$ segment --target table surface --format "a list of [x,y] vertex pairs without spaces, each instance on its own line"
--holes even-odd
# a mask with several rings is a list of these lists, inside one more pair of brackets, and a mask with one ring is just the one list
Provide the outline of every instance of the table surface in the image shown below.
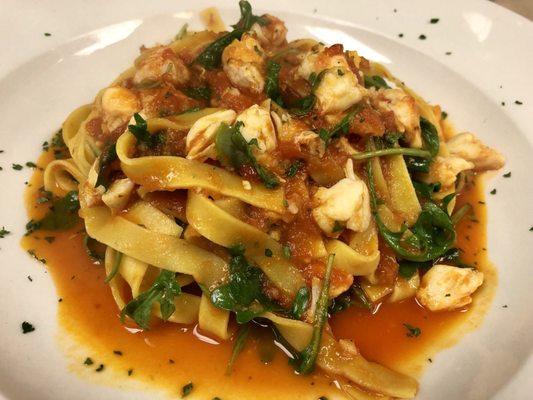
[[495,3],[500,5],[522,15],[530,20],[533,20],[533,0],[490,0]]

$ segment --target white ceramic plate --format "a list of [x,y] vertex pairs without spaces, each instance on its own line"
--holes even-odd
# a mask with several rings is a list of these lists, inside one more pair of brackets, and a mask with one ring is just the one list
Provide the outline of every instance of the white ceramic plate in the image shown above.
[[[459,345],[440,354],[422,379],[420,399],[531,399],[533,364],[531,355],[533,344],[532,282],[533,234],[529,230],[533,223],[533,160],[533,89],[533,23],[486,1],[415,1],[337,0],[317,1],[256,0],[252,3],[257,11],[270,11],[287,22],[291,38],[313,36],[326,43],[340,42],[369,58],[383,63],[428,100],[442,105],[458,127],[477,132],[481,138],[504,153],[509,160],[504,172],[513,171],[510,179],[501,178],[501,173],[488,183],[487,190],[497,187],[497,196],[488,196],[489,218],[489,251],[500,272],[500,283],[492,308],[481,328],[464,338]],[[195,12],[209,5],[219,5],[226,22],[237,20],[237,1],[169,1],[165,0],[91,1],[58,0],[54,2],[2,0],[0,7],[0,127],[1,170],[0,223],[13,233],[0,241],[2,263],[0,270],[0,399],[149,399],[156,395],[96,385],[68,372],[69,360],[58,350],[55,289],[44,268],[25,254],[18,244],[26,219],[22,201],[24,184],[31,170],[13,171],[10,164],[33,160],[38,156],[41,143],[57,128],[72,109],[93,99],[94,94],[131,63],[140,45],[168,40],[185,21],[199,28]],[[31,335],[22,335],[20,325],[23,320],[31,321],[38,328]],[[429,24],[430,18],[439,18],[438,24]],[[33,283],[26,278],[31,273]]]

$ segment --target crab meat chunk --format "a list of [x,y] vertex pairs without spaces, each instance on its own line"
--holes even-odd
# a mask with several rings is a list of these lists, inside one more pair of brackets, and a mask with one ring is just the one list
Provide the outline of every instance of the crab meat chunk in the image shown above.
[[474,168],[474,164],[460,157],[454,156],[446,156],[448,157],[437,156],[434,161],[430,165],[430,169],[428,174],[422,179],[428,183],[434,183],[439,182],[443,191],[450,188],[455,184],[458,174],[464,171],[471,170]]
[[385,89],[377,91],[377,95],[380,97],[379,106],[388,111],[392,111],[394,115],[395,121],[398,131],[405,134],[406,140],[410,147],[415,148],[421,148],[422,146],[421,130],[420,125],[420,114],[414,98],[400,89]]
[[215,138],[217,129],[218,129],[221,123],[231,124],[235,121],[236,115],[235,111],[229,109],[216,112],[203,117],[197,120],[190,129],[186,138],[186,144],[187,158],[203,161],[209,158],[216,159]]
[[128,122],[135,113],[139,111],[141,107],[139,99],[134,92],[124,87],[117,86],[107,88],[103,93],[101,99],[101,105],[104,125],[111,132]]
[[126,206],[128,202],[135,185],[128,177],[123,179],[119,179],[113,182],[108,189],[102,196],[101,198],[104,204],[106,204],[112,211],[115,214],[123,210]]
[[330,188],[320,187],[312,198],[317,206],[313,209],[312,214],[319,227],[330,237],[337,237],[340,233],[337,229],[339,225],[356,232],[364,232],[368,227],[371,220],[371,213],[368,188],[364,182],[356,176],[353,170],[353,163],[351,159],[346,162],[345,170],[346,178],[343,178]]
[[339,113],[344,111],[362,100],[365,92],[364,88],[358,84],[358,80],[354,73],[346,69],[334,68],[326,71],[314,93],[317,99],[317,105],[320,115]]
[[265,24],[254,23],[252,26],[251,31],[255,34],[257,38],[264,47],[278,47],[284,44],[286,40],[287,29],[283,21],[274,16],[266,14],[261,17]]
[[272,150],[276,147],[276,133],[274,125],[270,115],[270,104],[268,101],[260,105],[256,104],[248,108],[238,115],[236,120],[243,123],[240,132],[247,142],[249,142],[255,138],[257,141],[257,148],[260,152],[264,152]]
[[138,86],[141,85],[152,85],[163,80],[175,84],[182,85],[188,82],[190,78],[190,73],[184,62],[168,47],[164,46],[158,46],[153,48],[144,50],[144,51],[135,63],[136,70],[133,79],[133,83]]
[[420,287],[417,292],[416,297],[419,302],[425,307],[432,311],[455,310],[471,303],[472,299],[471,295],[482,285],[484,278],[483,273],[469,268],[461,268],[447,265],[437,264],[432,267],[422,278]]
[[462,158],[474,164],[474,170],[479,171],[496,170],[502,168],[505,163],[505,159],[502,154],[484,144],[473,134],[469,132],[465,132],[454,136],[446,143],[448,149],[451,154]]
[[232,84],[242,89],[248,90],[254,93],[261,93],[265,85],[264,75],[265,53],[258,40],[252,36],[244,34],[240,40],[235,40],[224,49],[222,56],[222,61],[223,69]]
[[319,113],[323,115],[343,112],[361,100],[366,93],[366,89],[359,84],[357,77],[351,70],[347,61],[343,53],[332,54],[331,49],[324,49],[318,52],[311,51],[306,54],[297,70],[297,74],[304,79],[310,81],[312,76],[320,76],[320,81],[314,91],[317,100],[317,106]]

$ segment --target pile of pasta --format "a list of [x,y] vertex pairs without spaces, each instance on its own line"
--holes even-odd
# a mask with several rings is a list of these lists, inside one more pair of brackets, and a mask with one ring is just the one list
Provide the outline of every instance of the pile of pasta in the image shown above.
[[[81,212],[87,235],[106,246],[105,265],[111,291],[119,309],[124,310],[128,303],[146,291],[163,271],[175,272],[175,281],[181,287],[196,285],[202,288],[202,294],[181,293],[173,298],[172,314],[157,306],[152,309],[155,315],[170,322],[182,324],[198,324],[202,331],[224,340],[231,338],[230,311],[215,306],[210,296],[213,290],[229,280],[228,249],[240,244],[246,258],[264,273],[270,285],[286,299],[294,299],[306,282],[301,270],[284,253],[283,245],[277,238],[246,222],[243,213],[246,204],[278,215],[288,212],[283,185],[269,188],[259,181],[245,181],[236,172],[217,164],[177,155],[139,155],[136,149],[137,139],[130,129],[125,129],[113,145],[122,172],[133,184],[136,195],[119,211],[101,202],[93,204],[88,200],[97,189],[101,164],[105,155],[88,128],[88,124],[98,113],[97,104],[101,104],[102,90],[93,104],[83,106],[72,112],[63,124],[63,138],[72,158],[50,162],[45,171],[45,188],[60,197],[73,190],[80,190]],[[359,399],[412,398],[417,394],[418,385],[415,379],[364,359],[353,343],[334,337],[326,323],[321,336],[316,364],[327,373],[337,377],[347,395]],[[383,224],[394,233],[415,223],[422,209],[402,154],[370,158],[371,173],[367,178],[383,200],[373,210]],[[313,257],[324,260],[333,254],[332,268],[352,277],[368,277],[364,293],[374,301],[391,292],[371,280],[380,260],[377,227],[373,222],[366,231],[353,233],[348,240],[326,235],[316,244]],[[316,333],[311,320],[296,319],[270,310],[255,316],[270,321],[288,344],[301,353],[305,350]],[[188,131],[201,119],[226,110],[208,107],[180,114],[146,118],[146,129],[152,136],[163,130]],[[401,88],[414,99],[421,116],[435,127],[439,140],[439,155],[447,156],[448,152],[440,122],[440,114],[379,64],[370,63],[369,75],[380,77]],[[171,192],[186,191],[186,225],[177,224],[173,215],[153,205],[148,199],[153,192]],[[217,37],[211,30],[182,35],[168,46],[175,53],[188,49],[203,49]],[[397,301],[413,295],[418,283],[399,277],[392,295]],[[319,46],[318,42],[307,40],[288,43],[283,51]],[[135,70],[134,66],[119,76],[110,88],[134,76]],[[272,103],[272,111],[281,115],[287,111]],[[454,187],[438,193],[441,198],[453,193]],[[453,198],[447,205],[450,214],[455,202]],[[208,241],[210,246],[201,245],[201,241]]]

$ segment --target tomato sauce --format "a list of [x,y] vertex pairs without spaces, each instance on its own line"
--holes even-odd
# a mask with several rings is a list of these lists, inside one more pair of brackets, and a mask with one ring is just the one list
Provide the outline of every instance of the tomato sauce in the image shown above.
[[[231,375],[225,370],[232,350],[232,342],[221,343],[203,335],[196,326],[185,326],[169,323],[160,323],[144,333],[132,325],[120,323],[118,309],[104,280],[105,272],[103,266],[89,257],[83,243],[84,235],[81,225],[64,232],[37,232],[22,239],[22,247],[34,251],[38,258],[46,259],[46,266],[55,283],[58,297],[57,315],[61,327],[76,343],[78,348],[75,354],[66,349],[76,370],[93,371],[102,363],[106,367],[98,376],[108,375],[110,384],[118,382],[128,387],[127,382],[143,382],[149,388],[168,390],[171,396],[179,396],[184,385],[190,382],[194,385],[193,394],[201,398],[240,398],[251,397],[259,399],[304,398],[316,398],[327,395],[330,399],[342,397],[332,378],[317,372],[305,377],[296,375],[282,351],[275,346],[265,357],[264,343],[258,334],[250,341],[236,362]],[[481,180],[475,180],[476,184],[458,198],[459,205],[469,202],[473,206],[475,219],[465,218],[458,226],[458,246],[462,249],[464,262],[474,264],[485,273],[486,279],[483,289],[476,296],[473,307],[453,312],[430,313],[421,307],[412,299],[393,304],[381,303],[375,313],[354,306],[334,316],[330,322],[336,337],[353,339],[361,353],[367,358],[412,374],[418,373],[423,365],[428,365],[436,350],[450,343],[450,331],[457,338],[468,320],[476,318],[485,307],[497,280],[487,260],[485,229],[486,217]],[[26,202],[29,218],[40,219],[48,207],[36,203],[43,180],[42,171],[36,170],[26,191]],[[420,328],[421,334],[417,337],[410,336],[405,324]],[[49,152],[40,157],[39,165],[44,166],[53,158]],[[86,357],[91,357],[95,364],[88,366],[83,364]],[[42,239],[46,236],[54,236],[52,243]]]

